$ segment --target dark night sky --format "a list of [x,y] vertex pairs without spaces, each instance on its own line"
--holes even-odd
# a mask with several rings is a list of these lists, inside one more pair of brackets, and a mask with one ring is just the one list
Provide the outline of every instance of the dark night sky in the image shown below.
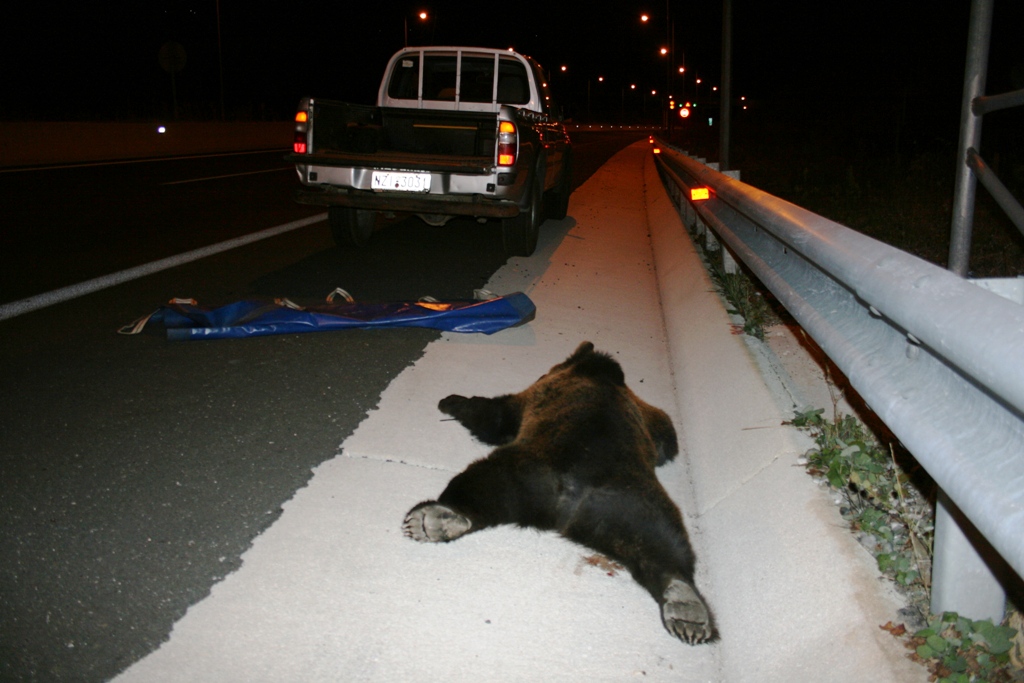
[[[413,14],[421,5],[402,2],[220,0],[225,96],[229,118],[286,118],[299,97],[305,94],[363,102],[372,101],[386,58],[403,44],[403,18],[409,18],[411,44],[430,42],[515,48],[533,56],[551,71],[566,63],[569,76],[554,75],[555,92],[579,116],[589,80],[596,100],[596,76],[605,76],[606,106],[622,101],[622,88],[631,82],[661,89],[665,82],[665,63],[655,52],[665,41],[665,2],[613,4],[596,10],[597,3],[524,0],[508,3],[437,0],[422,4],[434,17],[432,24],[420,25]],[[800,0],[759,1],[734,0],[733,91],[769,111],[802,110],[811,118],[828,111],[887,111],[905,107],[914,116],[958,119],[970,1],[898,0],[852,3]],[[2,56],[0,119],[149,119],[170,112],[171,80],[156,61],[163,42],[173,39],[186,47],[187,64],[176,80],[180,103],[191,118],[213,118],[217,112],[218,80],[216,0],[111,0],[101,3],[36,2],[6,3],[0,11],[0,52]],[[688,72],[717,84],[721,58],[721,3],[670,0],[678,51],[684,52]],[[1024,62],[1024,45],[1015,34],[1024,13],[1016,0],[996,0],[990,91],[1008,90]],[[642,10],[652,13],[651,23],[642,26],[637,18]]]

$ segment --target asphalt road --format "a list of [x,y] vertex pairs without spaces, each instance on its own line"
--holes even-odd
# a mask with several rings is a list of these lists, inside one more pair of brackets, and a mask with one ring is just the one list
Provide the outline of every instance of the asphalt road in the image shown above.
[[[281,507],[377,403],[382,389],[438,335],[428,330],[367,330],[201,342],[169,342],[155,332],[133,337],[117,335],[115,330],[177,295],[212,305],[252,296],[316,300],[340,285],[362,301],[467,297],[504,262],[497,228],[462,219],[436,229],[409,218],[386,227],[366,250],[351,252],[334,247],[324,222],[0,323],[0,594],[0,681],[104,681],[161,644],[178,618],[235,567],[252,539],[276,519]],[[318,213],[290,201],[295,178],[273,153],[0,174],[0,304]],[[637,135],[577,135],[576,186]]]

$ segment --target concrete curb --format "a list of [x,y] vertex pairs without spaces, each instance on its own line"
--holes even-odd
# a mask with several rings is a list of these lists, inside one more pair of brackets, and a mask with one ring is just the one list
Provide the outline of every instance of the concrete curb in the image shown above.
[[[706,576],[721,635],[722,681],[927,681],[927,671],[906,659],[906,650],[878,626],[894,618],[900,604],[883,583],[870,557],[853,539],[839,513],[795,460],[812,445],[802,433],[781,423],[793,416],[790,394],[773,396],[741,335],[734,334],[731,321],[649,158],[644,170],[649,220],[687,456],[695,489],[691,506],[705,548],[701,576]],[[808,355],[800,362],[814,364]]]

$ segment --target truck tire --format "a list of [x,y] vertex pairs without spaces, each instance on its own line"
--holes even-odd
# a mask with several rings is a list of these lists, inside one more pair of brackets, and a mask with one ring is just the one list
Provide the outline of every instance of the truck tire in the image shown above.
[[569,199],[573,189],[572,184],[572,153],[570,149],[565,152],[558,184],[547,193],[546,217],[556,220],[564,219],[567,215]]
[[376,227],[378,212],[370,210],[333,206],[328,208],[328,220],[333,239],[339,247],[363,247],[368,244]]
[[[507,256],[529,256],[533,254],[537,246],[540,224],[544,221],[543,170],[534,172],[533,182],[527,206],[516,217],[502,219],[502,238],[504,251]],[[543,161],[537,168],[544,169]]]

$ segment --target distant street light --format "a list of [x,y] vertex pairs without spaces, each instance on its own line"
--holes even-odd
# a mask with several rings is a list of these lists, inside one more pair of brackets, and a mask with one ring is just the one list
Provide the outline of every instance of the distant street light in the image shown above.
[[[409,44],[408,38],[409,34],[408,19],[406,15],[403,19],[404,31],[404,44],[407,48]],[[426,22],[430,17],[427,11],[419,11],[416,16],[421,22]],[[436,29],[436,17],[434,28]]]
[[[587,81],[587,113],[588,119],[591,118],[591,81],[589,78]],[[595,80],[599,83],[604,83],[604,76],[598,76]]]

